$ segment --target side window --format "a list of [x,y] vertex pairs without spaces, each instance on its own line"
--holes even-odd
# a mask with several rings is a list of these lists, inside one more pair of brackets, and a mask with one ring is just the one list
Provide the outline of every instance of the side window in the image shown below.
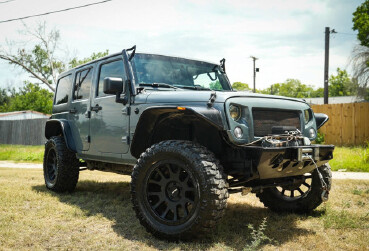
[[60,104],[67,103],[69,97],[71,85],[71,74],[59,79],[57,87],[55,99],[55,103],[53,103],[57,105]]
[[98,91],[97,96],[101,97],[109,95],[103,92],[103,84],[104,78],[109,77],[113,77],[125,79],[125,74],[123,62],[122,60],[118,60],[101,65],[99,75]]
[[73,99],[74,100],[88,99],[90,95],[90,91],[92,80],[92,74],[93,68],[89,68],[84,70],[77,73],[76,76],[74,84]]

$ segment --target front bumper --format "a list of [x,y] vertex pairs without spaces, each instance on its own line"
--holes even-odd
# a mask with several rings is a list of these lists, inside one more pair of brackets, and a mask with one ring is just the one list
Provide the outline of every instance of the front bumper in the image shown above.
[[309,146],[279,147],[257,147],[253,146],[255,155],[254,161],[256,162],[257,170],[261,179],[280,178],[284,177],[301,175],[312,172],[315,168],[323,165],[333,158],[334,145],[311,145]]

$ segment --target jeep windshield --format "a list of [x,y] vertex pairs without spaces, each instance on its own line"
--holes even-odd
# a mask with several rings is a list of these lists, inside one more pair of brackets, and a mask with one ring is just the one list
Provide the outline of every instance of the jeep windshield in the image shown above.
[[160,87],[168,87],[172,86],[184,89],[203,90],[217,90],[215,91],[231,90],[229,82],[227,77],[220,67],[219,65],[209,63],[205,62],[174,57],[149,54],[141,54],[137,53],[133,59],[133,68],[137,85],[143,86]]

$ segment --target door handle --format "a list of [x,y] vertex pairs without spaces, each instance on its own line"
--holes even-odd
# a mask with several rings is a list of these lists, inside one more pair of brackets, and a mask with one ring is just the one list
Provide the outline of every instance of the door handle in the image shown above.
[[93,111],[98,112],[100,110],[102,110],[102,107],[97,104],[95,105],[97,106],[91,107],[92,112]]
[[68,112],[73,114],[77,112],[78,111],[74,108],[73,108],[69,110],[70,111]]

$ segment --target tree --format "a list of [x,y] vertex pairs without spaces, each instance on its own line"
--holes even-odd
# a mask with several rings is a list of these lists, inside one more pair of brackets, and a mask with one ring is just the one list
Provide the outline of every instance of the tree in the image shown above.
[[209,88],[213,90],[222,90],[223,88],[219,81],[220,80],[216,80],[218,81],[212,82],[209,84]]
[[369,91],[368,89],[369,81],[369,18],[369,0],[367,0],[359,6],[353,14],[353,30],[358,32],[357,38],[360,42],[360,46],[356,46],[353,51],[353,55],[351,61],[353,68],[353,76],[357,83],[359,87],[357,94],[365,98],[365,99],[369,99],[368,95]]
[[288,79],[283,83],[277,83],[272,85],[268,88],[259,91],[260,93],[267,94],[283,96],[290,97],[299,98],[303,98],[312,97],[315,92],[313,88],[312,87],[308,85],[302,84],[300,80],[296,79]]
[[0,106],[0,111],[5,112],[14,111],[31,110],[40,112],[50,114],[52,110],[52,102],[53,94],[47,90],[40,87],[40,85],[31,83],[29,82],[25,82],[25,86],[21,87],[17,92],[10,90],[11,94],[8,98],[8,102]]
[[10,64],[18,67],[31,74],[31,77],[41,81],[41,83],[46,85],[51,91],[55,91],[55,86],[58,74],[65,70],[65,65],[62,61],[57,59],[55,54],[60,42],[60,36],[59,31],[55,29],[48,31],[45,22],[39,24],[36,28],[32,30],[25,25],[25,29],[24,34],[36,39],[36,43],[33,44],[29,50],[28,43],[24,43],[22,47],[16,49],[16,52],[13,52],[15,42],[10,42],[7,49],[0,48],[0,58],[6,61]]
[[248,84],[240,82],[235,82],[232,84],[232,88],[238,91],[251,91],[251,89]]
[[328,88],[329,90],[329,96],[335,97],[336,96],[347,96],[355,94],[355,88],[354,84],[348,74],[346,70],[342,70],[339,68],[337,68],[337,75],[331,75],[329,79],[329,83],[330,83]]
[[354,31],[358,31],[358,33],[357,37],[360,42],[362,46],[369,47],[369,0],[364,1],[361,5],[357,7],[356,11],[353,14],[353,20],[352,18],[353,24],[353,29]]
[[0,107],[5,105],[9,103],[10,99],[10,95],[9,97],[7,89],[0,88]]
[[81,60],[77,59],[78,58],[73,58],[69,63],[70,68],[73,68],[91,61],[94,60],[101,58],[108,55],[109,54],[109,50],[107,50],[103,52],[94,53],[89,57],[85,58]]

